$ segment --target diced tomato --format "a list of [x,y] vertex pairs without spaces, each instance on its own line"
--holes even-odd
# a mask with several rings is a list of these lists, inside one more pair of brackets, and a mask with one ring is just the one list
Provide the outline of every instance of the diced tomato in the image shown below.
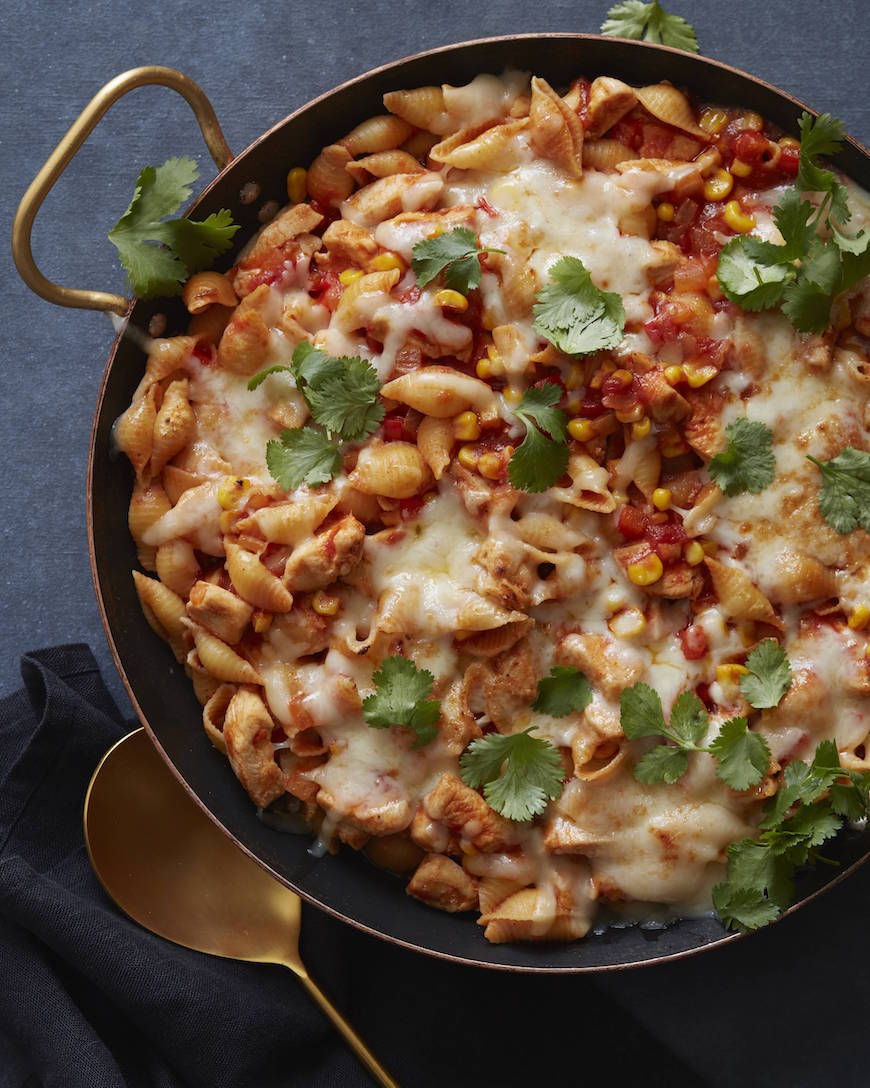
[[494,218],[498,216],[498,212],[487,200],[484,196],[480,196],[477,201],[475,206],[481,210],[490,217]]
[[752,165],[762,164],[766,156],[771,158],[771,141],[760,132],[750,130],[742,132],[734,142],[734,148],[735,156],[743,162]]
[[698,697],[708,710],[714,710],[714,705],[710,695],[709,686],[706,682],[701,682],[696,687],[695,691]]
[[335,309],[341,296],[343,289],[339,279],[339,275],[333,268],[329,268],[324,271],[317,271],[311,277],[309,287],[309,294],[325,305],[330,309]]
[[417,495],[400,501],[399,506],[400,517],[402,521],[407,521],[417,516],[420,512],[423,506],[423,499]]
[[403,439],[404,435],[404,419],[399,416],[387,416],[383,421],[382,426],[383,436],[386,441],[399,441]]
[[785,174],[791,176],[796,176],[799,168],[799,148],[791,147],[783,147],[778,161],[777,168]]
[[658,347],[665,343],[675,342],[679,338],[680,329],[666,310],[661,310],[651,319],[643,324],[643,329],[655,347]]
[[699,624],[692,624],[679,632],[683,655],[688,660],[693,661],[703,658],[710,648],[706,632]]
[[607,409],[599,399],[590,396],[583,399],[580,404],[579,411],[580,416],[587,419],[594,419],[599,417],[605,413]]
[[674,519],[663,524],[649,523],[646,530],[647,539],[655,546],[662,544],[684,544],[688,538],[678,514],[674,515]]
[[192,354],[205,366],[210,366],[216,364],[216,353],[214,347],[206,341],[198,341],[192,350]]
[[580,100],[578,105],[576,111],[585,129],[588,124],[588,119],[587,115],[591,85],[589,81],[585,78],[581,77],[576,80],[574,84],[579,93]]
[[643,142],[643,123],[639,120],[622,119],[610,130],[609,137],[629,146],[634,150],[638,150]]
[[413,304],[419,301],[421,294],[421,289],[415,284],[409,288],[399,296],[399,301],[403,303]]
[[633,506],[627,504],[621,506],[617,518],[617,531],[628,539],[640,539],[644,534],[647,524],[647,517],[642,511]]

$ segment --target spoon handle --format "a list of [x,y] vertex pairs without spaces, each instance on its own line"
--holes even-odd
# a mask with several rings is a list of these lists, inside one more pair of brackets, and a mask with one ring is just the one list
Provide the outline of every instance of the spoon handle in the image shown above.
[[339,1011],[311,978],[306,974],[300,974],[299,978],[306,990],[333,1024],[356,1055],[382,1088],[399,1088],[398,1084],[383,1067]]

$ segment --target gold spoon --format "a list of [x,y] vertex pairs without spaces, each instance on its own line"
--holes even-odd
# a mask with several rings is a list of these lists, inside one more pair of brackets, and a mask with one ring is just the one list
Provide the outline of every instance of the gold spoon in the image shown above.
[[149,931],[187,948],[227,958],[284,965],[293,972],[379,1084],[387,1088],[399,1087],[309,975],[299,955],[298,942],[301,920],[301,902],[298,896],[274,879],[220,831],[187,794],[167,768],[142,727],[119,740],[102,758],[91,779],[84,805],[84,834],[91,863],[105,890],[126,914]]

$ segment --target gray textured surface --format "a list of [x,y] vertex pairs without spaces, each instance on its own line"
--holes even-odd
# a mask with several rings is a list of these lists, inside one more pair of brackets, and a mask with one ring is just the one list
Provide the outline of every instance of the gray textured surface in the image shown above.
[[[163,63],[181,68],[203,86],[214,104],[232,149],[239,150],[297,106],[346,78],[419,49],[480,36],[532,31],[596,31],[610,0],[491,0],[399,5],[382,1],[242,4],[216,0],[207,5],[111,2],[68,5],[5,0],[0,18],[2,94],[0,101],[0,194],[4,238],[8,236],[15,205],[38,168],[89,97],[112,75],[142,63]],[[96,393],[112,338],[108,319],[94,313],[56,309],[31,295],[17,278],[6,242],[0,251],[1,307],[4,348],[0,421],[0,598],[4,623],[0,632],[0,694],[18,686],[18,657],[24,649],[80,639],[92,644],[113,692],[123,699],[99,623],[89,573],[84,519],[87,443]],[[48,199],[34,231],[34,253],[47,275],[65,284],[123,291],[123,277],[104,234],[128,202],[138,168],[178,153],[196,155],[206,179],[214,172],[185,103],[164,89],[145,88],[125,99],[106,117]],[[851,135],[870,143],[870,105],[865,88],[868,41],[866,0],[842,0],[838,3],[673,0],[669,5],[694,21],[703,52],[770,80],[816,107],[842,116]]]

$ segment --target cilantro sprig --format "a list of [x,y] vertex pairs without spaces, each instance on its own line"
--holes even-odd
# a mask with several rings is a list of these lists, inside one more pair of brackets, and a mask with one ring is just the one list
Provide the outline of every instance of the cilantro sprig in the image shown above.
[[192,186],[199,174],[197,164],[189,157],[171,158],[159,166],[147,166],[139,173],[131,203],[107,236],[117,249],[133,293],[144,299],[177,295],[182,285],[193,273],[211,268],[216,258],[231,246],[233,237],[239,229],[228,210],[222,209],[200,221],[183,218],[170,219],[191,196]]
[[532,709],[554,717],[563,717],[573,712],[580,713],[593,699],[591,685],[583,672],[572,666],[555,666],[551,668],[549,676],[538,681],[536,698],[532,704]]
[[312,420],[324,430],[311,426],[283,431],[279,439],[267,442],[266,460],[270,473],[285,489],[291,490],[304,484],[314,485],[327,482],[340,471],[342,463],[339,443],[359,440],[374,432],[384,415],[384,407],[379,398],[380,382],[377,373],[370,363],[358,357],[331,357],[306,341],[302,341],[294,350],[290,366],[274,365],[255,374],[248,383],[248,390],[255,390],[271,374],[284,371],[292,374],[310,409]]
[[562,793],[565,771],[557,748],[544,738],[532,736],[530,727],[521,732],[508,735],[491,733],[472,742],[460,758],[460,772],[462,780],[474,789],[483,786],[485,798],[490,807],[508,819],[523,822],[529,821],[546,809],[547,801],[557,799]]
[[727,448],[713,457],[708,467],[711,478],[727,496],[734,496],[744,492],[759,493],[772,483],[775,473],[775,459],[772,450],[772,430],[762,422],[740,418],[727,425],[724,432],[728,441]]
[[555,382],[546,381],[539,385],[526,390],[519,405],[512,410],[526,428],[525,438],[512,455],[508,468],[510,482],[516,489],[540,493],[553,485],[566,470],[569,458],[567,439],[567,415],[556,406],[564,393]]
[[[718,256],[717,279],[725,295],[746,310],[755,311],[781,306],[796,330],[823,333],[830,323],[831,308],[836,297],[870,273],[870,231],[862,230],[854,237],[845,236],[841,229],[850,219],[846,187],[837,180],[835,173],[820,166],[819,157],[836,154],[842,145],[843,123],[826,113],[814,119],[804,111],[799,122],[801,137],[799,167],[795,187],[789,190],[774,210],[774,220],[784,241],[780,246],[748,235],[736,237],[725,245]],[[823,194],[818,207],[801,197],[803,193]],[[830,237],[818,234],[822,227]]]
[[826,522],[839,534],[847,534],[859,527],[870,533],[870,454],[852,447],[847,447],[836,457],[826,462],[822,462],[811,456],[807,458],[818,467],[822,476],[822,488],[819,500],[819,509]]
[[818,854],[816,848],[839,832],[845,819],[854,821],[866,816],[870,807],[870,774],[842,769],[836,744],[832,741],[823,741],[818,745],[811,765],[796,759],[786,767],[780,789],[767,801],[759,838],[743,840],[729,845],[727,853],[727,879],[713,888],[713,902],[718,915],[727,927],[743,931],[756,929],[772,921],[791,904],[794,892],[794,876],[800,867],[817,860],[832,862]]
[[618,346],[622,341],[625,322],[625,313],[621,297],[618,293],[602,291],[592,281],[589,273],[579,258],[567,256],[560,259],[549,270],[551,281],[538,291],[533,309],[533,328],[559,350],[568,355],[583,355]]
[[419,287],[424,287],[442,274],[445,286],[465,295],[481,281],[481,269],[478,256],[487,253],[504,253],[503,249],[479,248],[476,235],[469,227],[457,227],[452,232],[421,240],[412,249],[412,269]]
[[624,0],[608,10],[608,17],[601,27],[601,32],[605,35],[660,43],[695,53],[700,50],[694,27],[682,17],[668,13],[657,0],[646,2],[642,0]]
[[661,735],[672,743],[655,745],[636,764],[634,774],[638,781],[648,784],[675,783],[687,772],[690,752],[706,752],[715,758],[717,776],[734,790],[741,791],[758,784],[764,776],[770,763],[770,753],[766,742],[762,736],[749,730],[747,720],[741,716],[733,718],[721,725],[719,733],[709,746],[700,745],[709,728],[709,718],[702,702],[693,692],[683,692],[674,703],[669,724],[665,723],[661,699],[654,689],[642,682],[623,690],[620,697],[621,723],[623,731],[629,740]]
[[759,709],[776,707],[792,684],[792,672],[787,655],[780,645],[773,639],[765,639],[753,648],[746,660],[748,672],[740,676],[739,683],[740,690],[752,707]]
[[362,707],[363,716],[368,725],[377,728],[388,728],[394,725],[410,727],[417,736],[413,747],[420,748],[430,743],[439,734],[436,725],[440,712],[440,700],[429,698],[434,681],[432,673],[424,669],[418,669],[414,662],[400,655],[395,655],[384,660],[380,669],[373,675],[376,691],[363,700]]

